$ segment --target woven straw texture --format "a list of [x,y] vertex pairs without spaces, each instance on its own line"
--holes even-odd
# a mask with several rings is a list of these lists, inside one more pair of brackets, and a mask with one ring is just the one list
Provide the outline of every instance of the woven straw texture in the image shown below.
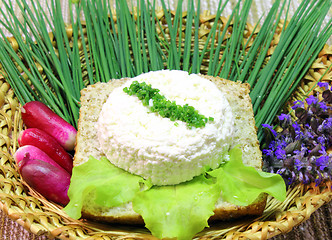
[[[1,77],[0,82],[0,119],[1,123],[0,142],[1,149],[0,154],[0,208],[12,219],[33,233],[39,235],[45,235],[51,238],[56,237],[62,239],[154,239],[145,228],[123,226],[107,225],[81,220],[72,220],[61,211],[61,207],[48,201],[27,186],[21,179],[12,156],[18,148],[17,138],[19,133],[24,127],[20,115],[20,105],[8,83]],[[242,219],[238,221],[213,223],[210,227],[195,236],[195,239],[266,239],[289,231],[295,226],[308,219],[315,210],[332,199],[331,182],[326,182],[320,186],[310,185],[299,185],[288,190],[286,200],[281,203],[272,198],[268,198],[266,208],[262,216],[256,219]],[[311,67],[294,97],[300,99],[311,91],[318,80],[331,82],[332,74],[330,70],[322,77],[332,62],[332,47],[325,46],[316,61]],[[205,44],[205,38],[209,32],[215,17],[208,12],[201,14],[200,44]],[[166,26],[162,10],[157,15],[162,26]],[[274,47],[278,42],[279,35],[277,33],[270,49],[269,56],[273,51]],[[252,26],[248,24],[245,35],[249,37],[253,30]],[[15,39],[11,39],[13,47],[17,49]],[[224,24],[228,19],[221,18],[220,24]],[[68,36],[71,37],[70,27],[68,27]],[[229,33],[231,35],[231,25]]]

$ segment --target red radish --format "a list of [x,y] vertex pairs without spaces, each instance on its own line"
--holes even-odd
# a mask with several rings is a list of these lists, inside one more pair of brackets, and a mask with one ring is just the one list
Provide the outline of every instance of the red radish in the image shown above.
[[70,174],[63,169],[54,166],[44,161],[37,159],[32,159],[26,156],[19,164],[19,169],[22,177],[27,184],[41,194],[47,199],[63,205],[65,205],[69,202],[69,198],[67,194],[68,189],[70,184]]
[[36,128],[40,129],[44,131],[56,139],[60,145],[64,147],[65,150],[70,151],[74,149],[75,145],[76,137],[77,133],[76,129],[62,118],[55,113],[47,106],[43,103],[38,101],[32,101],[27,103],[22,107],[21,112],[22,117],[23,121],[28,128]]
[[35,128],[28,128],[27,130],[21,131],[18,140],[19,145],[22,146],[28,145],[32,145],[38,148],[44,152],[52,159],[56,162],[68,172],[71,174],[73,166],[73,161],[71,155],[65,151],[65,149],[51,136],[45,132],[39,129]]
[[34,146],[30,145],[26,145],[21,147],[15,152],[14,157],[14,158],[17,164],[19,165],[20,163],[24,158],[39,159],[52,165],[59,168],[63,168],[60,165],[53,160],[44,152],[38,148]]

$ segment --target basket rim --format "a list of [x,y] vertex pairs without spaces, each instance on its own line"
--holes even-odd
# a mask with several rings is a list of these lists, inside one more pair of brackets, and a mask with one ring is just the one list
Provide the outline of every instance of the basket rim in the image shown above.
[[[240,226],[241,231],[231,229],[227,231],[227,238],[232,239],[236,239],[246,236],[246,237],[259,235],[261,239],[266,239],[282,233],[288,232],[294,227],[308,219],[312,213],[324,204],[332,201],[332,181],[328,181],[318,187],[313,184],[307,185],[299,184],[289,190],[292,194],[296,194],[296,197],[290,201],[287,205],[293,205],[291,209],[277,214],[277,218],[275,221],[271,220],[263,221],[260,216],[253,221],[244,223]],[[48,201],[29,188],[31,195],[20,195],[15,192],[24,193],[24,184],[17,174],[15,179],[1,179],[2,183],[10,186],[10,190],[15,190],[5,193],[0,191],[0,208],[7,216],[21,225],[29,231],[37,235],[46,235],[63,238],[71,231],[75,230],[82,231],[78,228],[83,227],[85,223],[81,221],[72,222],[67,225],[65,224],[59,228],[53,227],[48,229],[42,221],[38,222],[37,218],[42,215],[39,211],[33,212],[29,209],[25,209],[26,205],[12,205],[17,201],[33,204],[40,205],[42,209],[51,209],[47,217],[61,221],[63,216],[57,216],[58,212],[56,210],[61,211],[61,207]],[[212,223],[210,228],[205,229],[196,235],[195,239],[210,237],[216,238],[224,234],[225,229],[212,231],[219,223],[216,224]],[[114,236],[114,234],[101,231],[97,231],[93,232],[93,227],[88,226],[86,234],[93,236]],[[7,174],[15,175],[16,169],[1,166],[1,170]],[[269,198],[267,202],[266,212],[271,204],[278,204],[275,199]],[[7,99],[14,95],[7,94],[12,93],[10,88],[8,88],[8,93],[5,95]],[[10,151],[2,151],[7,157],[11,157]],[[17,104],[15,111],[20,111],[20,104]],[[266,229],[271,229],[271,225],[275,231],[269,231]],[[10,125],[13,127],[19,125],[14,123]],[[144,238],[150,235],[143,234]],[[138,234],[134,236],[141,238]],[[122,235],[121,232],[115,235]],[[285,208],[285,205],[280,207]]]

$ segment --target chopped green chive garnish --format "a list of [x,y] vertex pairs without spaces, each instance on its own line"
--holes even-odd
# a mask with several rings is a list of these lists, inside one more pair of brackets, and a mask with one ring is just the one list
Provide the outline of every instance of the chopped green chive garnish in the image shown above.
[[[171,101],[166,99],[166,97],[160,94],[160,89],[152,88],[150,84],[146,84],[145,82],[139,83],[138,81],[134,81],[129,88],[127,87],[123,88],[124,92],[131,96],[136,95],[138,99],[142,101],[143,105],[149,108],[153,112],[159,113],[159,115],[165,118],[169,118],[172,122],[173,121],[179,120],[186,123],[189,128],[195,127],[196,128],[203,127],[209,121],[215,120],[211,117],[206,117],[202,115],[193,107],[186,104],[182,106],[181,105],[177,105],[175,101]],[[176,127],[179,124],[175,123]]]

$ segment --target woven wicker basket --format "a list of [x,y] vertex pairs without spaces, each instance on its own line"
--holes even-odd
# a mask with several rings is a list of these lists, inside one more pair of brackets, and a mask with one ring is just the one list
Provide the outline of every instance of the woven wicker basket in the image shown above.
[[[0,142],[1,149],[0,154],[0,208],[11,218],[33,233],[39,235],[44,234],[48,236],[64,239],[154,239],[145,228],[113,225],[107,225],[81,220],[75,220],[67,217],[58,205],[48,201],[36,192],[29,188],[21,179],[12,156],[18,148],[17,138],[20,131],[24,128],[20,114],[20,105],[13,91],[4,79],[0,77],[0,119],[1,123]],[[285,202],[279,202],[272,198],[268,198],[266,209],[261,217],[255,219],[249,218],[231,222],[224,222],[214,223],[208,228],[196,235],[194,239],[266,239],[281,233],[291,231],[293,227],[308,219],[315,210],[332,199],[331,182],[326,182],[320,186],[310,185],[299,185],[288,190]],[[293,98],[300,99],[311,91],[318,80],[331,81],[332,75],[331,71],[326,72],[332,61],[332,48],[326,45],[302,81]],[[210,30],[215,17],[208,12],[204,12],[201,16],[200,39],[200,44],[203,45]],[[269,56],[273,51],[274,47],[278,42],[279,36],[277,33],[270,48]],[[165,26],[164,14],[161,10],[157,15],[162,26]],[[245,34],[248,38],[254,29],[248,24]],[[222,16],[220,24],[224,24],[228,20]],[[11,39],[13,47],[17,49],[15,39]],[[68,26],[67,31],[69,38],[71,37],[71,30]],[[185,14],[182,21],[185,23]],[[208,65],[207,61],[203,67]],[[231,26],[229,32],[231,35]]]

